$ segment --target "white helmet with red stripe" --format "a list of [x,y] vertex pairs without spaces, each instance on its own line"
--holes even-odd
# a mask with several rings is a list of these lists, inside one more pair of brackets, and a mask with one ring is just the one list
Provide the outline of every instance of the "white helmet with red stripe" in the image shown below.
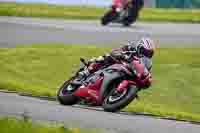
[[140,57],[141,56],[145,56],[151,58],[153,57],[155,50],[156,46],[155,48],[155,44],[154,41],[149,38],[142,38],[142,40],[141,38],[137,44],[137,51]]

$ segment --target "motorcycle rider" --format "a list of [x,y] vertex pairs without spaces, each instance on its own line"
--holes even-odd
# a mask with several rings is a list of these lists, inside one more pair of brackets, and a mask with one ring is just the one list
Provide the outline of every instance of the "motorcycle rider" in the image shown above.
[[[145,69],[145,75],[138,76],[138,80],[147,77],[150,73],[152,65],[152,60],[151,60],[154,54],[155,50],[155,45],[153,41],[149,38],[143,38],[139,40],[137,44],[133,43],[135,42],[130,42],[127,44],[119,48],[112,50],[112,52],[111,53],[104,56],[100,56],[97,58],[93,58],[88,61],[89,65],[89,66],[84,68],[86,69],[80,72],[79,73],[78,79],[86,79],[90,74],[95,72],[102,68],[102,67],[106,67],[113,64],[114,62],[112,58],[118,59],[121,60],[127,60],[130,58],[128,54],[130,50],[130,52],[134,53],[134,60],[138,60],[144,65]],[[132,68],[133,70],[135,69],[133,68]],[[133,65],[132,67],[134,67]]]
[[144,0],[113,0],[113,3],[116,3],[114,5],[117,7],[120,7],[118,8],[117,9],[117,12],[121,12],[121,10],[126,8],[129,7],[130,7],[132,12],[135,13],[133,12],[138,12],[142,7],[143,9],[144,4]]
[[124,8],[125,8],[127,4],[131,4],[131,6],[135,6],[134,5],[138,6],[137,9],[141,9],[144,5],[144,0],[113,0],[113,3],[116,3],[114,5],[123,9]]

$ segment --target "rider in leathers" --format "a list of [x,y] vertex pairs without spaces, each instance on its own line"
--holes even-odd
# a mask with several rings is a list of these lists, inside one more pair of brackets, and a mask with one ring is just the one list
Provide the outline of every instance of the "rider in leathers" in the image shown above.
[[[139,61],[143,64],[145,68],[145,72],[144,75],[142,75],[138,76],[138,81],[142,81],[141,82],[142,85],[142,82],[146,82],[145,79],[147,79],[148,76],[151,76],[150,71],[151,71],[152,63],[151,59],[153,56],[155,50],[155,46],[153,41],[151,39],[147,38],[142,38],[136,45],[132,42],[130,42],[127,44],[117,49],[112,50],[112,52],[111,53],[104,56],[100,56],[97,58],[93,58],[88,61],[89,62],[89,66],[83,71],[79,72],[79,78],[83,78],[86,79],[90,74],[95,72],[99,70],[100,69],[107,67],[113,64],[115,62],[111,59],[113,58],[121,60],[127,60],[129,59],[129,55],[125,53],[129,51],[130,51],[133,53],[135,53],[134,60],[138,60]],[[145,85],[146,87],[150,86],[151,82],[151,81],[148,82],[150,83]],[[130,66],[132,67],[133,70],[134,68],[134,66]],[[137,76],[137,73],[136,74]]]
[[138,18],[139,12],[143,7],[144,5],[144,0],[115,0],[112,2],[116,4],[114,5],[120,8],[116,8],[118,9],[117,12],[121,12],[123,8],[124,11],[127,7],[128,8],[130,12],[129,13],[129,17],[125,19],[127,19],[130,23],[130,21],[134,21]]

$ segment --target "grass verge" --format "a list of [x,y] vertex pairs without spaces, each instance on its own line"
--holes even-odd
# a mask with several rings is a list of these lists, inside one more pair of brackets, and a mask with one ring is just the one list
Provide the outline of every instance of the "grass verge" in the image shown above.
[[[153,69],[154,83],[152,87],[140,92],[140,100],[136,100],[125,109],[126,111],[139,112],[146,112],[165,117],[171,116],[178,119],[200,121],[200,112],[199,108],[200,102],[199,98],[200,96],[199,82],[200,76],[200,61],[198,57],[200,56],[200,49],[196,48],[174,48],[172,49],[162,48],[157,50],[156,54],[153,61]],[[14,90],[22,92],[30,92],[37,95],[55,96],[55,92],[63,82],[73,74],[70,72],[77,70],[79,66],[79,57],[91,58],[93,56],[97,56],[110,51],[110,48],[98,48],[94,46],[65,45],[50,45],[41,45],[13,48],[0,48],[0,88],[3,89]]]
[[98,133],[97,131],[93,129],[93,130],[86,129],[70,128],[65,128],[63,125],[59,124],[55,123],[57,124],[50,123],[52,124],[42,123],[37,123],[30,121],[32,120],[27,120],[12,118],[0,118],[0,129],[1,133]]
[[[0,15],[3,16],[13,16],[34,17],[41,17],[56,18],[75,19],[79,19],[83,20],[88,19],[100,19],[103,14],[108,10],[107,8],[103,8],[84,6],[61,6],[57,5],[39,4],[32,4],[12,3],[5,3],[5,2],[0,4]],[[141,12],[141,14],[139,20],[142,21],[153,21],[182,22],[186,22],[199,23],[200,21],[200,10],[196,9],[197,10],[189,10],[183,9],[185,10],[179,9],[148,9],[144,8]]]

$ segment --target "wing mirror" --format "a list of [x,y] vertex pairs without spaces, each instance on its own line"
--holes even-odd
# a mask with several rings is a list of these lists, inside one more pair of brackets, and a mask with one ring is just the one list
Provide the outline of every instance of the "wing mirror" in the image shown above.
[[88,62],[87,64],[84,58],[80,58],[80,61],[86,66],[88,66]]

